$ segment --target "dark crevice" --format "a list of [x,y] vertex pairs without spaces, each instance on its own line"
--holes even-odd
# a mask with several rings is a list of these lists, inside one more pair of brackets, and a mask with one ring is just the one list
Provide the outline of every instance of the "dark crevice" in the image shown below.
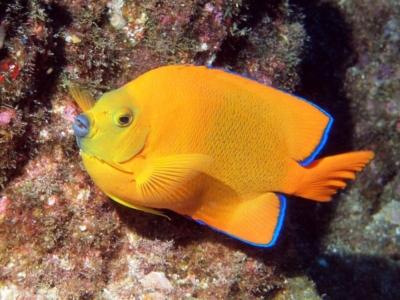
[[[246,28],[253,28],[267,15],[272,19],[276,19],[282,15],[279,6],[282,2],[282,0],[265,1],[251,0],[247,1],[243,1],[241,12],[231,18],[230,23],[237,25],[236,32]],[[233,67],[238,64],[240,52],[248,46],[248,35],[232,35],[230,32],[222,44],[214,63],[215,66],[223,68],[228,66]]]
[[[9,147],[15,151],[17,156],[11,159],[16,162],[15,168],[8,168],[5,182],[20,175],[23,170],[22,166],[37,153],[38,143],[37,135],[40,127],[50,119],[51,100],[57,88],[56,85],[61,73],[67,62],[65,52],[65,42],[63,38],[57,35],[63,27],[68,27],[72,22],[72,18],[66,9],[56,4],[42,5],[45,17],[43,22],[32,19],[28,1],[3,1],[0,5],[0,20],[6,30],[6,44],[0,52],[0,61],[15,62],[8,47],[15,47],[19,49],[23,49],[21,59],[23,68],[17,78],[12,81],[8,88],[15,88],[21,91],[20,95],[15,94],[13,99],[9,100],[5,97],[0,99],[0,105],[18,107],[21,122],[24,124],[22,133],[16,135]],[[38,32],[33,32],[32,22],[36,22],[38,27],[42,26],[42,34]]]
[[[304,27],[309,38],[305,43],[302,61],[299,66],[300,83],[294,93],[316,104],[328,112],[335,120],[327,143],[320,156],[321,157],[351,150],[352,140],[352,122],[349,107],[349,101],[346,97],[343,88],[346,70],[354,61],[355,56],[352,48],[351,31],[340,12],[337,8],[328,3],[322,4],[314,1],[294,0],[290,3],[298,8],[304,15]],[[295,212],[292,219],[303,226],[298,232],[304,237],[304,241],[314,246],[314,251],[317,251],[320,238],[326,233],[326,229],[336,206],[335,202],[322,204],[324,209],[319,209],[320,204],[312,202],[298,201],[291,201],[290,210]]]
[[346,70],[354,63],[356,58],[352,43],[351,30],[338,9],[329,3],[320,3],[316,1],[294,0],[290,2],[300,8],[304,15],[304,27],[309,38],[305,42],[302,60],[299,66],[299,72],[301,81],[294,93],[317,104],[328,112],[334,119],[333,126],[329,137],[329,141],[323,151],[321,156],[339,153],[351,150],[352,144],[352,130],[353,126],[349,106],[349,99],[346,97],[343,86],[345,81]]
[[[328,3],[320,3],[315,1],[301,0],[293,0],[290,4],[297,7],[304,15],[304,27],[309,39],[305,42],[302,60],[299,66],[300,83],[294,93],[316,104],[330,114],[335,120],[332,127],[327,144],[318,157],[341,153],[351,150],[352,142],[352,121],[349,106],[349,102],[342,87],[345,81],[345,73],[354,61],[355,56],[352,48],[351,31],[340,12],[337,8]],[[293,223],[297,225],[295,231],[304,248],[300,250],[307,259],[314,260],[314,256],[318,253],[320,240],[327,232],[329,224],[337,205],[336,201],[321,204],[313,201],[303,201],[295,199],[290,202],[288,212]]]
[[65,52],[65,41],[61,36],[55,37],[53,36],[59,32],[62,27],[67,27],[73,22],[72,17],[65,8],[56,4],[51,5],[46,6],[45,11],[47,15],[45,27],[49,28],[50,33],[46,41],[46,45],[42,45],[43,47],[38,46],[38,50],[42,48],[43,49],[37,53],[33,78],[35,77],[36,97],[49,108],[51,96],[56,90],[56,82],[67,63]]

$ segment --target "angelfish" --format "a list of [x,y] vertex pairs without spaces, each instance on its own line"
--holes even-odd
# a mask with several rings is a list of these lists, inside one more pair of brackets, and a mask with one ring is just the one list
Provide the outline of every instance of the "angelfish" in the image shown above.
[[326,142],[333,119],[328,113],[308,101],[257,82],[222,70],[190,65],[161,67],[148,72],[118,89],[104,94],[97,102],[89,93],[72,84],[71,91],[73,97],[84,112],[76,118],[73,127],[84,165],[93,180],[107,196],[118,202],[129,207],[151,213],[163,215],[158,209],[170,209],[249,244],[264,247],[272,246],[276,241],[282,225],[286,204],[285,195],[293,195],[321,202],[329,201],[336,192],[346,186],[346,180],[355,178],[355,172],[360,171],[373,157],[373,151],[350,152],[314,160]]

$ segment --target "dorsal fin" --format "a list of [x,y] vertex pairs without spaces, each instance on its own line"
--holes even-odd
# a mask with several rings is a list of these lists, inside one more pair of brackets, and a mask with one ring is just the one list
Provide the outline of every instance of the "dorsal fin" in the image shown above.
[[[290,157],[297,161],[302,165],[305,166],[312,162],[317,154],[318,154],[325,144],[333,121],[333,119],[327,112],[310,102],[297,96],[272,88],[268,87],[269,89],[268,97],[274,104],[274,110],[278,111],[279,113],[282,134],[286,142],[288,153]],[[265,90],[263,88],[260,92]]]
[[234,84],[243,88],[250,95],[254,95],[260,99],[265,99],[268,103],[270,117],[275,118],[275,124],[279,124],[280,135],[284,137],[289,156],[303,165],[308,165],[322,149],[326,142],[333,120],[329,114],[314,104],[302,98],[268,86],[256,81],[231,72],[211,68],[199,67],[193,67],[200,71],[209,73],[209,77],[216,76],[213,78],[218,78],[228,84]]
[[[325,145],[334,119],[327,112],[310,102],[301,98],[285,93],[288,97],[296,99],[288,107],[287,119],[285,123],[287,131],[287,138],[290,155],[302,165],[305,166],[311,163]],[[294,118],[297,122],[292,122]]]

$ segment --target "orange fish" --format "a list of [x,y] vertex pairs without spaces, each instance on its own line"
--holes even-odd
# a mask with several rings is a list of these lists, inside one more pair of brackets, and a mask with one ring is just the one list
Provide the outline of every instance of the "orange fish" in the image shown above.
[[352,152],[313,160],[326,142],[332,119],[327,113],[313,104],[297,97],[249,79],[220,70],[199,66],[167,66],[150,71],[120,88],[104,94],[97,102],[86,92],[75,86],[71,86],[71,92],[76,101],[85,112],[77,117],[73,126],[84,165],[94,182],[112,199],[131,208],[162,215],[157,209],[170,209],[249,244],[264,247],[272,246],[276,241],[282,225],[286,204],[285,195],[293,195],[317,201],[329,201],[336,192],[346,186],[345,180],[355,178],[355,172],[360,171],[373,157],[373,151]]

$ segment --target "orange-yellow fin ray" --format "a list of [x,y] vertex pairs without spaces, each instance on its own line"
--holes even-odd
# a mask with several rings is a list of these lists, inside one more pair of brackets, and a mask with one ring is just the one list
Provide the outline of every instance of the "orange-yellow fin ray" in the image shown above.
[[141,195],[142,199],[160,200],[164,199],[168,199],[185,183],[192,179],[207,168],[212,163],[212,158],[206,155],[200,154],[187,154],[183,155],[178,155],[170,156],[148,161],[142,171],[135,174],[135,178],[139,194]]
[[116,197],[111,195],[106,195],[109,197],[113,200],[125,206],[133,209],[142,211],[160,216],[168,218],[170,221],[170,218],[166,215],[158,210],[146,207],[145,206],[135,205],[122,200]]
[[305,170],[303,179],[294,194],[301,197],[318,201],[330,201],[335,193],[336,194],[339,189],[345,188],[346,184],[345,180],[351,179],[355,179],[355,172],[361,171],[368,162],[372,159],[374,155],[372,151],[356,151],[322,158],[314,161],[303,169]]
[[235,207],[230,207],[227,211],[215,209],[215,210],[202,209],[195,213],[191,217],[201,224],[205,224],[215,229],[242,241],[256,246],[265,247],[269,247],[274,245],[281,229],[284,217],[286,206],[286,200],[284,196],[269,192],[252,199],[238,203]]
[[78,84],[70,83],[69,86],[69,90],[71,95],[75,101],[82,110],[84,112],[90,109],[95,105],[96,101],[94,97],[92,96],[90,92],[79,85]]

